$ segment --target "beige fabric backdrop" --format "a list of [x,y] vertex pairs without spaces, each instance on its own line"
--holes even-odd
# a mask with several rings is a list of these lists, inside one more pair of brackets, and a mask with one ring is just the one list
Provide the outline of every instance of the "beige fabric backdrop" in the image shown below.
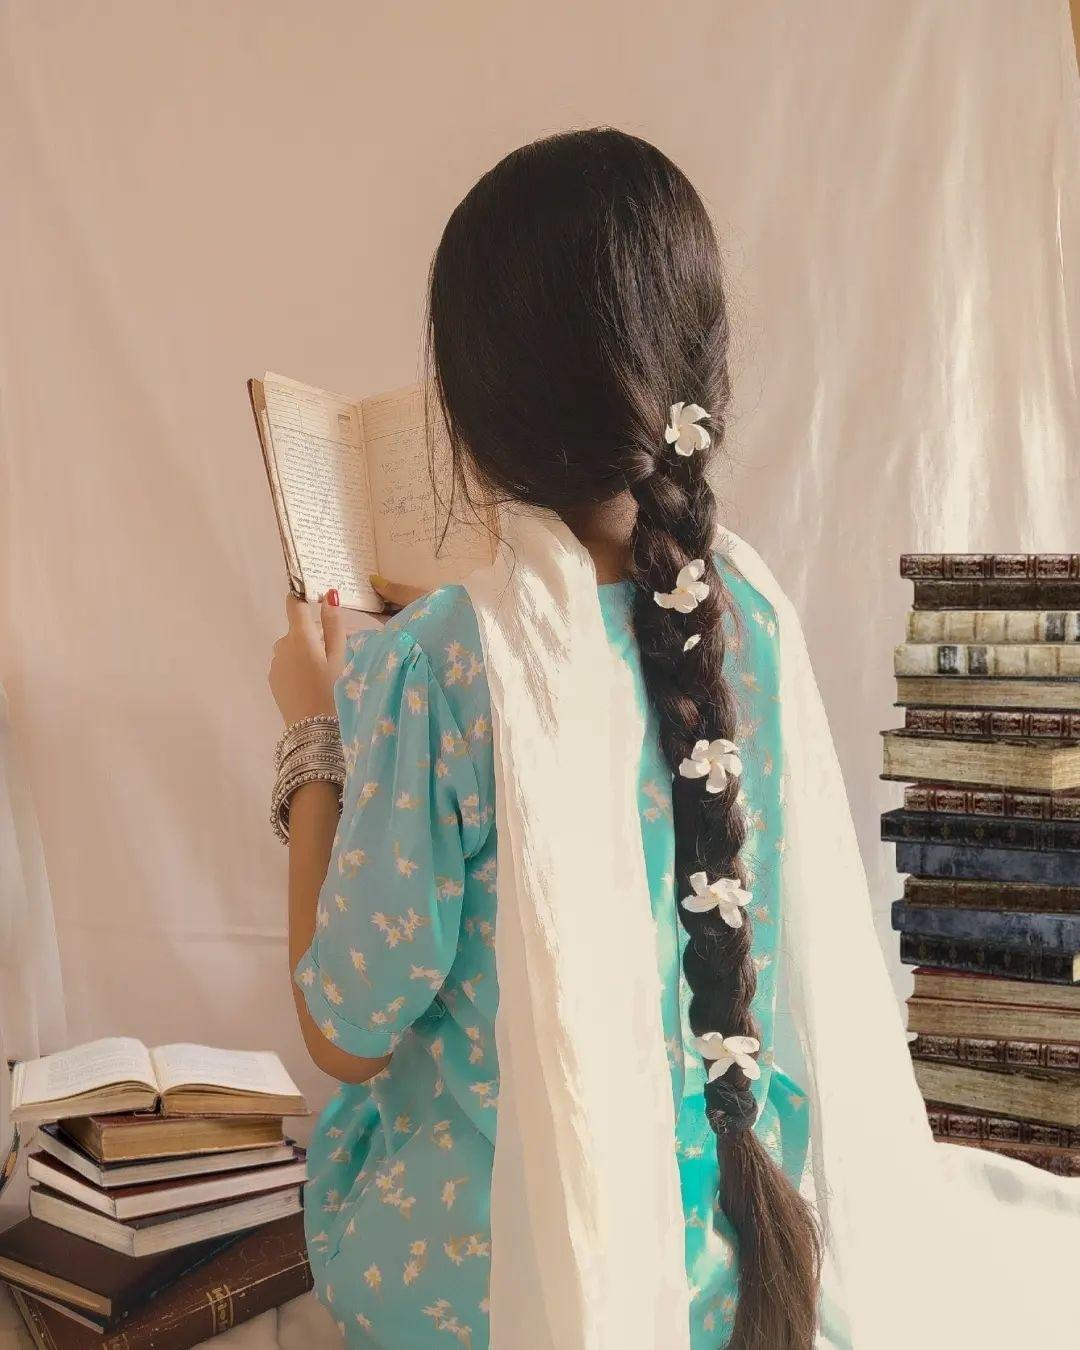
[[0,114],[5,186],[0,243],[1,674],[36,801],[55,900],[72,1038],[121,1033],[278,1048],[316,1103],[329,1086],[306,1062],[292,1018],[285,965],[284,855],[266,825],[271,749],[278,728],[264,673],[282,618],[283,569],[242,381],[267,367],[345,391],[373,392],[414,378],[424,272],[444,217],[475,178],[509,147],[550,130],[605,121],[642,133],[674,155],[709,198],[726,243],[738,341],[730,523],[767,557],[801,610],[847,778],[888,951],[888,905],[899,889],[876,817],[899,793],[878,781],[881,728],[896,723],[890,658],[911,594],[895,567],[903,549],[1080,549],[1076,359],[1080,103],[1065,0],[829,0],[829,4],[745,3],[350,4],[346,3],[8,0],[0,9]]

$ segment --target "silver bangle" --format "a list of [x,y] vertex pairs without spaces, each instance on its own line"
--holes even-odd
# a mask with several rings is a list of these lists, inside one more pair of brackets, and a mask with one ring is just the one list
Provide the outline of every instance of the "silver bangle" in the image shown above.
[[276,778],[272,795],[270,817],[272,828],[282,843],[288,844],[290,800],[297,788],[311,782],[325,781],[336,785],[340,811],[346,777],[338,718],[328,715],[320,715],[292,724],[284,730],[275,750]]

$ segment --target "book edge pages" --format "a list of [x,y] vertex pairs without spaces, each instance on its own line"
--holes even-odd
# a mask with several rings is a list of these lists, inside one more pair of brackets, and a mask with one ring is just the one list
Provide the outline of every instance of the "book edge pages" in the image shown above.
[[261,379],[253,377],[247,381],[248,392],[262,454],[276,522],[284,557],[287,579],[291,592],[301,599],[307,599],[301,565],[289,521],[287,508],[278,475],[273,440],[265,398],[265,382],[271,379],[289,383],[296,383],[266,371]]

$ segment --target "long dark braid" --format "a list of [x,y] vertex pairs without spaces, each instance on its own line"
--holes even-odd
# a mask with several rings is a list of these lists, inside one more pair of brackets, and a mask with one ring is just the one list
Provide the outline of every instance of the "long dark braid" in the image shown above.
[[[690,893],[690,874],[747,881],[740,855],[746,832],[736,776],[716,794],[678,770],[698,741],[737,740],[738,706],[726,676],[724,619],[737,628],[738,613],[713,561],[717,506],[706,470],[723,441],[729,395],[727,314],[715,236],[702,202],[679,168],[648,143],[611,129],[554,136],[513,152],[482,177],[450,217],[432,264],[428,333],[429,360],[458,470],[467,465],[492,494],[568,514],[628,492],[636,504],[628,572],[637,589],[634,614],[646,688],[658,715],[662,750],[672,772],[676,902],[688,935],[684,964],[693,1034],[757,1035],[751,1009],[756,987],[750,916],[730,928],[715,910],[691,913],[677,901]],[[814,1216],[750,1129],[757,1111],[745,1074],[734,1066],[706,1087],[706,1114],[716,1134],[721,1178],[720,1203],[737,1236],[740,1269],[738,1309],[729,1345],[736,1350],[806,1350],[813,1345],[821,1246]],[[709,412],[710,446],[683,457],[664,441],[670,403],[696,402]],[[689,615],[656,604],[654,593],[672,591],[681,568],[702,560],[708,593]]]

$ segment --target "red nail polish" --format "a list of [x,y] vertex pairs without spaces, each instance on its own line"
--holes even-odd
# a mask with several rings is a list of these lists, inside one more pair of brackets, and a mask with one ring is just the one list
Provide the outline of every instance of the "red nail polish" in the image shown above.
[[335,607],[339,606],[340,602],[339,594],[336,588],[332,588],[327,591],[326,596],[327,603],[331,606]]

